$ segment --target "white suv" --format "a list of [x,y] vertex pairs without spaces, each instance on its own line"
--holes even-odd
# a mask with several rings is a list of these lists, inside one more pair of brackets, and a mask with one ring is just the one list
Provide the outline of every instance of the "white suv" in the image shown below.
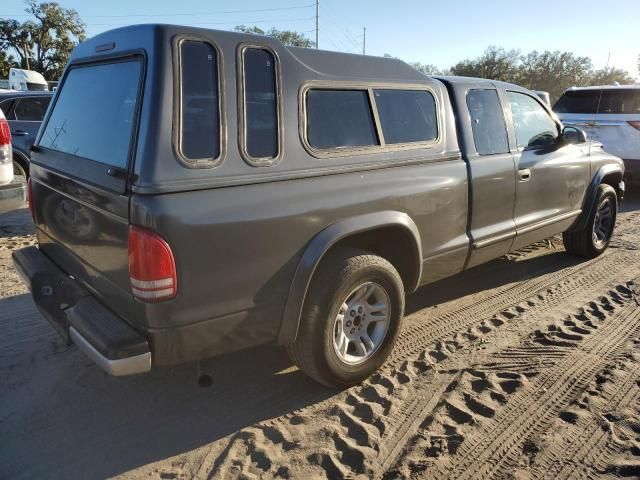
[[627,182],[640,185],[640,84],[634,85],[620,85],[585,87],[573,87],[567,90],[552,108],[564,125],[572,125],[585,130],[589,138],[602,143],[606,151],[623,159],[625,163]]

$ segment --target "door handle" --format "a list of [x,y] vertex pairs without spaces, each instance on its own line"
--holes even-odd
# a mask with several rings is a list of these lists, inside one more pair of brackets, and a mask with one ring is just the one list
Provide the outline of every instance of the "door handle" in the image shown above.
[[531,176],[531,170],[529,169],[521,169],[523,170],[518,170],[518,180],[521,182],[526,182],[530,180]]
[[27,136],[28,134],[28,132],[23,130],[14,130],[16,131],[11,132],[13,136]]

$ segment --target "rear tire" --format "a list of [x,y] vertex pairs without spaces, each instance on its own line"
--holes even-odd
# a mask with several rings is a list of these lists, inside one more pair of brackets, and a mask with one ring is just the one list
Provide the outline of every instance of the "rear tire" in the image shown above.
[[13,164],[14,176],[22,176],[27,180],[29,175],[28,168],[25,168],[19,161],[15,160],[13,160]]
[[614,230],[617,213],[618,204],[616,191],[609,185],[603,184],[598,187],[597,198],[594,209],[591,213],[583,229],[574,231],[568,231],[563,233],[563,241],[566,251],[571,254],[588,258],[594,258],[602,254],[607,248]]
[[323,385],[334,388],[344,388],[361,382],[378,369],[390,354],[397,338],[404,311],[404,287],[399,274],[392,264],[383,258],[358,249],[345,249],[332,253],[323,260],[313,278],[304,304],[299,331],[295,342],[287,347],[290,358],[302,371]]

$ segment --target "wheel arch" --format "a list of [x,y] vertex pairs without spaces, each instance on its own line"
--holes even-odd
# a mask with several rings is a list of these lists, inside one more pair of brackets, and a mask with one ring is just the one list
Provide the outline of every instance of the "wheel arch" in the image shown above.
[[[299,261],[291,283],[277,342],[285,346],[296,339],[304,303],[309,286],[317,267],[330,251],[341,246],[355,247],[365,249],[390,261],[399,272],[404,284],[406,292],[412,292],[417,288],[422,272],[422,251],[419,231],[415,223],[406,213],[394,211],[384,211],[348,218],[327,227],[316,235],[307,245]],[[390,238],[397,242],[389,242]]]
[[622,166],[615,164],[608,164],[599,168],[593,176],[585,196],[583,203],[582,212],[575,223],[569,230],[573,231],[583,229],[587,222],[596,205],[598,189],[600,185],[605,184],[612,186],[616,192],[619,200],[623,199],[624,193],[624,187],[623,180],[624,172]]
[[28,156],[25,153],[18,149],[14,147],[13,150],[13,161],[15,161],[21,165],[25,170],[27,177],[29,176],[30,164]]

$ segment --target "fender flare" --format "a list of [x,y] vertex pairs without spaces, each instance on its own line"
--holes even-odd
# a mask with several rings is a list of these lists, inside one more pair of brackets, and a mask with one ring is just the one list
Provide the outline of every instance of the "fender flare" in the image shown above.
[[608,164],[599,168],[593,176],[589,186],[587,190],[583,204],[582,213],[574,224],[569,230],[575,231],[584,229],[588,220],[596,205],[598,187],[601,185],[604,178],[610,175],[616,175],[618,177],[618,183],[623,181],[624,170],[621,166],[614,164]]
[[30,161],[28,155],[26,154],[21,150],[14,147],[13,150],[13,155],[15,160],[22,164],[23,164],[27,171],[29,170],[30,165]]
[[296,339],[306,294],[315,270],[328,250],[339,241],[354,234],[386,227],[400,227],[407,231],[415,243],[415,260],[418,266],[416,278],[406,288],[406,292],[411,292],[417,288],[422,272],[422,251],[419,231],[415,223],[406,213],[395,211],[383,211],[347,218],[327,227],[310,240],[299,261],[291,283],[278,336],[278,343],[282,345],[290,344]]

